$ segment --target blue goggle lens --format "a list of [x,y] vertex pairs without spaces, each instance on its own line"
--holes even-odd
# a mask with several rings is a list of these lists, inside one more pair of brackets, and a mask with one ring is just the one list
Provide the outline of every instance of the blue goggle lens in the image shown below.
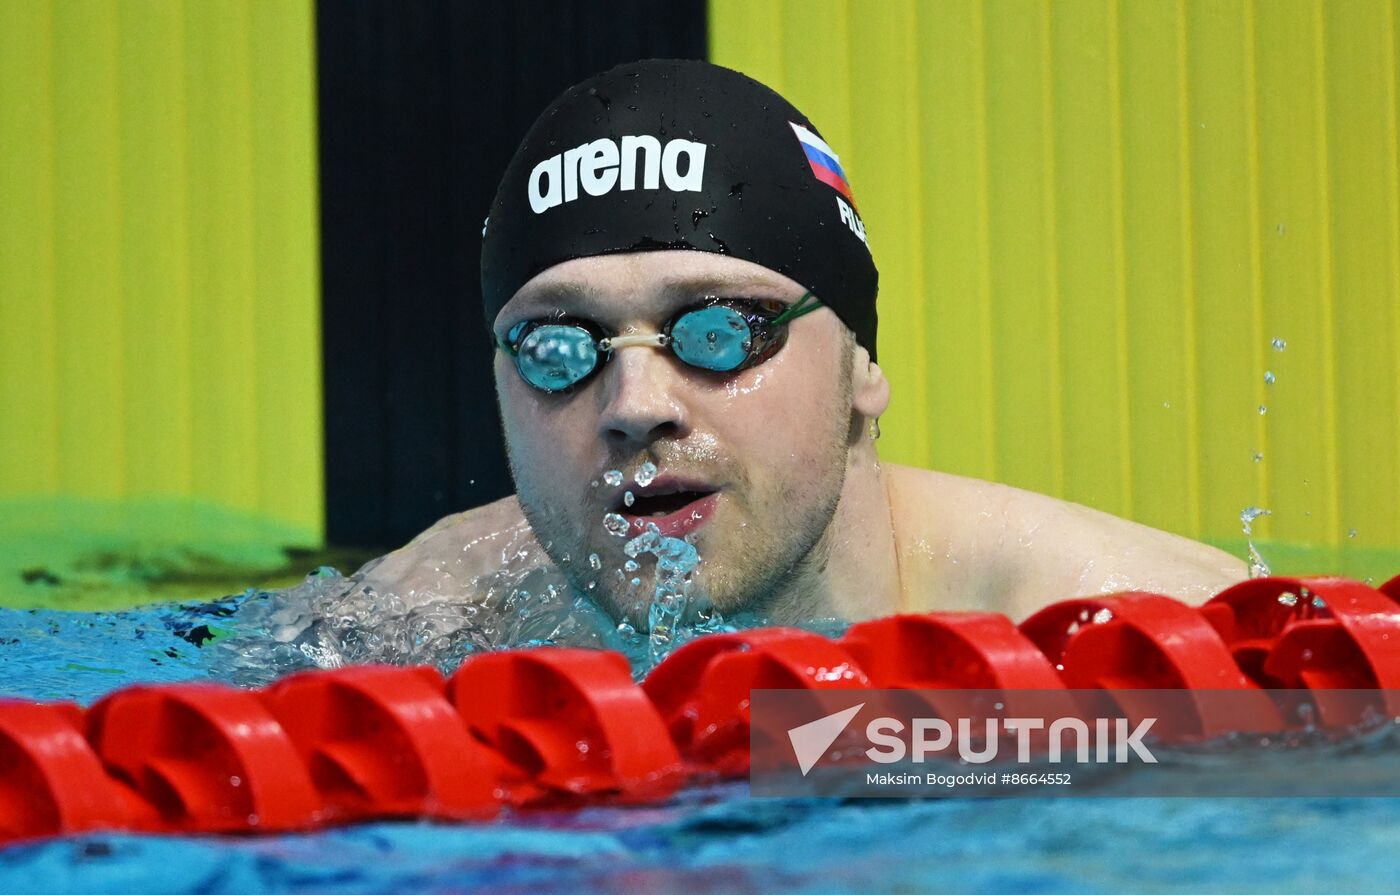
[[707,370],[725,372],[737,369],[747,362],[752,345],[752,331],[747,319],[735,309],[721,305],[716,305],[689,312],[679,317],[670,328],[671,347],[676,356],[687,364]]
[[599,359],[598,347],[592,334],[580,327],[566,324],[545,324],[532,329],[519,343],[516,364],[521,376],[532,386],[545,391],[560,391],[570,387],[588,376],[597,366]]
[[[751,317],[735,307],[724,304],[713,304],[682,312],[663,328],[664,337],[654,343],[666,346],[684,364],[713,372],[733,372],[741,369],[780,346],[787,322],[821,306],[819,301],[809,291],[795,304],[756,329]],[[562,392],[590,377],[608,357],[602,346],[610,342],[592,327],[566,320],[554,322],[518,322],[498,344],[513,355],[520,375],[530,386],[546,392]]]

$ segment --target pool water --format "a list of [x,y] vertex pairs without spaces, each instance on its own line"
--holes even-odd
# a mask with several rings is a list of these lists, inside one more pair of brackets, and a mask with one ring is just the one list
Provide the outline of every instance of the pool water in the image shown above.
[[0,850],[0,889],[7,892],[162,893],[443,893],[479,889],[495,892],[836,892],[889,893],[930,890],[944,893],[1213,891],[1237,893],[1321,892],[1392,893],[1400,879],[1400,811],[1393,800],[1168,799],[1030,799],[833,802],[748,799],[743,783],[687,791],[664,806],[643,809],[591,808],[572,813],[538,812],[470,826],[384,823],[277,837],[224,837],[96,835]]
[[[493,891],[800,892],[1152,892],[1183,889],[1229,892],[1394,892],[1400,883],[1400,801],[1384,799],[1009,798],[845,801],[751,798],[743,782],[690,787],[660,806],[512,812],[490,822],[462,825],[409,822],[366,824],[290,836],[157,836],[98,834],[0,849],[0,892],[341,893]],[[114,613],[0,610],[0,692],[25,698],[91,700],[131,683],[209,679],[255,684],[317,659],[292,641],[264,651],[254,663],[237,646],[266,597],[257,594],[187,607],[167,605]]]

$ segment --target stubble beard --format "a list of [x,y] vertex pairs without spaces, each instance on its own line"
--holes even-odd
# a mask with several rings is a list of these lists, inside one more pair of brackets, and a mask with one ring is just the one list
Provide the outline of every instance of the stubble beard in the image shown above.
[[[726,516],[741,512],[746,521],[713,532],[724,540],[719,545],[703,535],[714,523],[700,527],[696,541],[702,560],[691,585],[692,605],[711,605],[726,617],[741,613],[779,623],[799,620],[820,611],[820,579],[830,557],[837,511],[846,478],[853,433],[860,431],[860,421],[850,412],[852,388],[850,363],[844,363],[836,403],[827,410],[817,430],[829,446],[816,476],[776,478],[770,494],[755,497],[742,471],[721,493]],[[639,571],[622,572],[621,546],[626,539],[607,534],[597,501],[552,500],[544,495],[560,496],[555,488],[537,487],[522,472],[508,437],[507,458],[524,514],[541,545],[575,591],[590,598],[613,618],[644,631],[655,585],[655,565],[642,556]],[[612,464],[611,469],[630,469],[648,458],[665,472],[668,460],[686,452],[652,445],[629,462]],[[591,507],[584,519],[572,519],[568,506]],[[790,496],[806,491],[810,498],[795,507]],[[593,570],[590,555],[599,555],[603,568]]]

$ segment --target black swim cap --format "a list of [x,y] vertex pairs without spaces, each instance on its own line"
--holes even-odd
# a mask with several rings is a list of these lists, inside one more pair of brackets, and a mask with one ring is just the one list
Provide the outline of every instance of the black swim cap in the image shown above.
[[621,65],[570,88],[538,117],[506,169],[483,232],[482,289],[488,327],[515,292],[537,273],[571,258],[670,248],[708,251],[754,262],[796,280],[834,311],[875,359],[878,275],[850,187],[835,154],[804,115],[771,89],[740,73],[709,63],[685,60],[649,60]]

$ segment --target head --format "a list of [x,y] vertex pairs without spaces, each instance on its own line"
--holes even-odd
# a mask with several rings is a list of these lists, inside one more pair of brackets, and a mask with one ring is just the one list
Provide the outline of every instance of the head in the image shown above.
[[[488,325],[503,338],[519,324],[561,317],[583,322],[602,338],[619,342],[588,377],[565,391],[543,391],[522,379],[508,350],[495,354],[496,383],[517,495],[540,541],[574,583],[620,619],[643,621],[655,570],[621,573],[624,541],[602,525],[609,511],[628,517],[635,534],[652,518],[668,534],[690,538],[703,558],[694,585],[724,612],[764,607],[787,584],[821,568],[851,467],[875,459],[866,424],[886,406],[889,388],[874,360],[876,272],[840,165],[809,122],[776,94],[739,74],[703,62],[646,62],[621,67],[570,89],[537,120],[507,171],[487,225],[482,278]],[[715,301],[781,321],[768,348],[734,370],[702,370],[653,338],[682,312]],[[821,302],[815,311],[787,320],[784,312],[810,292]],[[648,460],[659,470],[655,481],[643,488],[633,478]],[[616,469],[624,474],[623,485],[610,485],[604,473]]]

